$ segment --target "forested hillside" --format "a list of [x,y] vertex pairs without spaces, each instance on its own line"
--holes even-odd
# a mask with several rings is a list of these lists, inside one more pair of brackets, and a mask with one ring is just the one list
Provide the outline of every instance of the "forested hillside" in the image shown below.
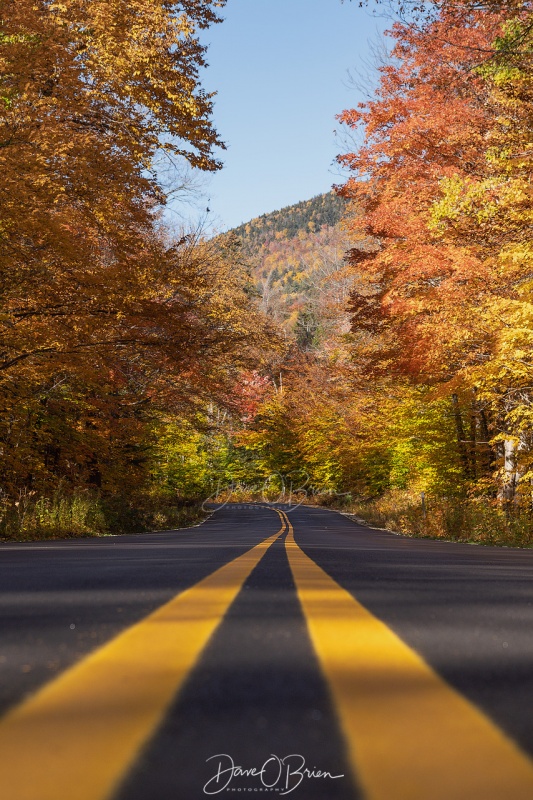
[[242,243],[243,251],[247,256],[256,256],[262,248],[278,238],[286,240],[308,233],[319,232],[324,226],[333,227],[338,224],[345,210],[346,204],[344,200],[333,192],[329,192],[253,219],[232,230]]
[[340,224],[347,204],[343,199],[331,192],[262,216],[234,229],[224,236],[238,241],[243,261],[249,269],[260,297],[262,311],[281,326],[286,335],[297,338],[300,343],[308,347],[326,339],[331,327],[329,316],[343,306],[350,280],[345,271],[345,256],[349,241]]

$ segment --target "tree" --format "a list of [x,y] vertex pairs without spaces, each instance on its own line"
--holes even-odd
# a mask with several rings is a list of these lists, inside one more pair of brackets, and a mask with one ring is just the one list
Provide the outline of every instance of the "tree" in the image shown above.
[[212,3],[198,1],[174,4],[157,0],[150,2],[72,2],[60,3],[8,2],[3,16],[0,49],[3,107],[0,122],[0,166],[2,170],[1,269],[2,316],[6,337],[0,368],[4,372],[28,360],[52,363],[51,354],[95,347],[93,328],[99,341],[124,339],[120,331],[124,300],[143,297],[147,278],[167,256],[156,239],[157,207],[165,200],[153,171],[154,158],[160,147],[172,155],[181,155],[205,170],[219,167],[210,150],[218,141],[207,118],[212,104],[198,86],[197,73],[203,62],[203,49],[194,35],[195,25],[202,27],[215,19]]
[[[394,24],[391,34],[395,40],[391,62],[381,68],[381,80],[375,99],[340,116],[351,127],[363,127],[366,137],[362,149],[339,158],[354,174],[340,191],[353,201],[351,262],[358,273],[351,300],[354,357],[369,375],[405,377],[415,384],[433,386],[433,398],[454,393],[457,449],[463,468],[463,480],[485,480],[494,470],[494,458],[488,442],[498,431],[498,413],[481,390],[472,398],[472,391],[480,385],[480,374],[492,370],[495,339],[501,330],[494,302],[500,282],[482,230],[484,215],[491,214],[492,197],[485,184],[477,196],[477,225],[469,226],[470,239],[443,233],[453,214],[449,212],[462,187],[478,185],[487,173],[487,151],[497,113],[488,74],[493,65],[510,9],[461,4],[440,3],[415,21]],[[362,245],[369,236],[374,246]]]
[[247,272],[237,264],[230,247],[205,242],[193,232],[172,239],[160,218],[165,199],[154,165],[162,152],[179,167],[180,158],[205,171],[220,167],[212,149],[221,144],[210,122],[211,97],[203,92],[198,77],[206,54],[196,32],[217,20],[216,11],[224,2],[148,0],[5,2],[0,27],[0,167],[2,171],[0,234],[0,438],[4,448],[3,489],[14,495],[22,486],[46,492],[61,482],[98,486],[109,492],[142,485],[148,477],[154,416],[171,413],[194,417],[209,401],[229,405],[240,370],[255,365],[268,328],[256,310]]
[[495,43],[495,57],[478,71],[488,86],[487,102],[491,111],[492,123],[487,133],[484,165],[477,175],[465,177],[455,174],[442,183],[441,194],[433,209],[433,228],[443,240],[463,248],[485,263],[490,271],[490,282],[477,314],[489,334],[490,357],[469,367],[469,380],[479,388],[479,396],[491,406],[498,423],[496,440],[501,448],[502,462],[502,497],[513,500],[519,479],[523,478],[521,488],[528,496],[532,465],[531,424],[533,420],[533,364],[530,354],[533,341],[533,301],[531,273],[531,255],[533,251],[531,232],[531,187],[533,142],[531,131],[533,108],[533,84],[531,74],[531,12],[509,21]]
[[[449,381],[468,359],[475,360],[484,349],[483,334],[474,317],[462,311],[475,305],[486,286],[488,268],[473,255],[430,234],[429,224],[433,204],[439,196],[441,181],[448,176],[474,174],[483,168],[485,136],[492,122],[485,103],[487,87],[475,68],[502,26],[501,16],[462,9],[459,28],[457,10],[443,10],[442,15],[423,26],[396,23],[391,30],[395,41],[391,62],[381,68],[381,83],[374,100],[341,114],[341,120],[352,128],[363,127],[366,139],[360,151],[339,156],[339,161],[353,173],[340,192],[353,201],[352,237],[355,246],[371,237],[376,251],[363,254],[367,288],[361,287],[361,296],[380,298],[375,310],[392,329],[396,348],[395,369],[424,381]],[[358,247],[353,252],[356,261],[362,257]]]

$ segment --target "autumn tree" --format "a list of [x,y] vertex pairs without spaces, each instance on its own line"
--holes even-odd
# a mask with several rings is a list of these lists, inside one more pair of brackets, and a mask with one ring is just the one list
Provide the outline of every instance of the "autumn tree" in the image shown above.
[[487,133],[484,165],[477,175],[467,176],[454,174],[441,183],[441,196],[434,205],[432,225],[435,234],[472,254],[490,269],[490,283],[476,313],[487,333],[489,357],[468,369],[469,380],[477,385],[479,397],[492,408],[498,423],[497,443],[502,453],[502,497],[512,499],[520,479],[522,492],[529,494],[528,482],[531,475],[533,442],[531,438],[533,365],[530,354],[533,337],[533,319],[531,313],[531,155],[533,148],[531,133],[532,105],[531,56],[531,11],[525,14],[522,8],[522,14],[507,22],[500,36],[495,40],[495,56],[478,70],[488,89],[487,103],[491,111],[492,123]]
[[[433,226],[434,207],[447,180],[470,179],[485,171],[487,140],[493,121],[489,102],[490,90],[481,69],[495,56],[495,42],[505,23],[505,15],[500,11],[461,4],[439,4],[424,21],[395,23],[390,32],[395,42],[390,63],[383,66],[376,98],[340,117],[350,127],[364,129],[365,140],[361,150],[339,157],[352,174],[342,191],[354,203],[352,263],[359,276],[351,300],[355,338],[368,374],[392,373],[450,394],[464,385],[466,411],[474,415],[476,438],[487,442],[487,434],[481,435],[483,408],[467,399],[475,384],[464,378],[466,370],[491,356],[491,331],[479,312],[492,286],[492,268],[480,252],[440,236]],[[460,452],[467,437],[457,428],[457,445]],[[465,478],[475,475],[474,463],[465,465]],[[489,470],[489,457],[475,458]],[[375,247],[362,246],[369,236]]]
[[259,351],[266,334],[265,322],[255,311],[249,276],[236,263],[231,248],[203,241],[194,231],[170,236],[162,219],[165,197],[156,170],[158,158],[169,158],[179,172],[181,162],[212,172],[220,166],[213,149],[221,145],[210,119],[212,101],[198,83],[205,52],[197,31],[218,20],[216,12],[224,3],[201,0],[130,2],[122,1],[9,2],[4,3],[0,31],[0,162],[3,176],[0,227],[0,276],[2,341],[0,355],[0,435],[3,443],[2,490],[11,495],[20,490],[49,491],[60,482],[124,492],[140,487],[149,477],[156,416],[172,414],[193,419],[211,402],[228,404],[240,370],[262,361]]
[[98,341],[114,343],[119,338],[117,320],[124,318],[123,309],[115,308],[114,294],[119,303],[137,296],[163,254],[154,236],[157,209],[164,200],[154,172],[154,156],[162,148],[171,156],[181,156],[205,170],[218,167],[210,152],[217,140],[209,122],[210,102],[198,86],[197,73],[203,62],[203,50],[193,32],[215,19],[211,3],[117,2],[7,3],[2,22],[0,57],[3,104],[1,123],[2,217],[3,321],[6,337],[0,368],[5,372],[29,359],[35,364],[44,354],[51,365],[51,354],[94,347],[94,332]]

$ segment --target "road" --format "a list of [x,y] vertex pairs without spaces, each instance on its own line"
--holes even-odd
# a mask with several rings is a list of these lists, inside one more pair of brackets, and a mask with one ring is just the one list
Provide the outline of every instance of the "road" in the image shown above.
[[337,513],[308,507],[228,505],[195,528],[146,535],[0,545],[0,799],[7,800],[189,800],[208,797],[283,796],[309,800],[525,800],[533,798],[533,552],[407,538],[362,526]]

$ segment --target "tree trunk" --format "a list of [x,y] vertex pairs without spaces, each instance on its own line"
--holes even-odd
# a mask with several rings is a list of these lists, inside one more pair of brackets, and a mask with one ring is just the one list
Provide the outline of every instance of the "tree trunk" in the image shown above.
[[483,451],[482,464],[481,468],[484,475],[490,476],[494,470],[494,468],[496,457],[493,449],[489,443],[491,437],[490,436],[487,417],[484,409],[479,409],[479,416],[481,439],[484,443]]
[[465,477],[470,477],[468,454],[466,447],[464,430],[462,418],[457,395],[453,393],[452,397],[453,409],[457,435],[458,449]]
[[514,439],[509,438],[504,440],[503,444],[504,466],[504,473],[503,482],[498,494],[498,498],[505,504],[506,513],[509,513],[511,504],[515,497],[517,480],[516,465],[516,455],[517,445]]
[[477,431],[477,418],[478,412],[477,405],[476,390],[475,387],[472,391],[472,397],[470,419],[470,434],[469,451],[470,471],[472,478],[476,479],[478,476],[478,456],[476,447]]

